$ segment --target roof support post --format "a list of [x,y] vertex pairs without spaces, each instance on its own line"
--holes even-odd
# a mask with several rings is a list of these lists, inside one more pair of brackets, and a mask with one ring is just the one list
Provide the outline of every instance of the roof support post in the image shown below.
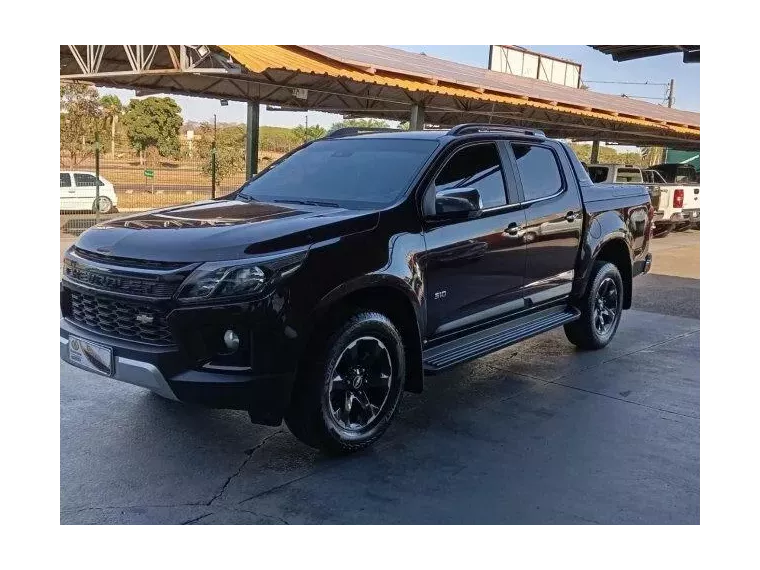
[[600,142],[599,139],[595,139],[592,143],[591,153],[590,158],[590,163],[593,164],[598,163],[599,149]]
[[412,131],[416,130],[418,131],[424,129],[425,117],[425,112],[424,105],[418,103],[412,104],[409,125],[409,130]]
[[259,129],[260,117],[260,105],[258,101],[248,101],[247,106],[246,146],[246,179],[248,179],[258,172]]

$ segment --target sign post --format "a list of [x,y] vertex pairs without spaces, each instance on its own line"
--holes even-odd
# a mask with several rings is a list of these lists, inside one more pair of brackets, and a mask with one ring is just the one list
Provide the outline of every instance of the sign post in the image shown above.
[[145,184],[147,187],[147,182],[149,177],[151,180],[151,192],[155,191],[154,190],[154,186],[153,182],[154,176],[154,171],[151,169],[145,169],[144,172],[145,180]]
[[96,177],[95,186],[95,224],[99,223],[101,206],[100,208],[100,145],[99,132],[96,132],[95,137],[95,179]]

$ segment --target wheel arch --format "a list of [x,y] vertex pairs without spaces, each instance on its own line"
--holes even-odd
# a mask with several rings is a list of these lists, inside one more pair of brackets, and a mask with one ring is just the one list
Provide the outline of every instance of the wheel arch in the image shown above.
[[578,256],[572,294],[576,298],[582,298],[585,294],[588,287],[593,268],[596,261],[601,259],[615,264],[621,274],[624,283],[624,309],[630,309],[632,301],[632,271],[634,255],[632,250],[633,236],[625,220],[626,213],[625,208],[619,209],[604,209],[599,211],[587,210],[588,218],[584,232],[582,245]]
[[[382,278],[361,280],[339,288],[327,295],[317,306],[312,316],[313,326],[309,335],[309,345],[317,338],[322,338],[321,331],[334,326],[351,312],[360,309],[376,311],[386,315],[395,325],[403,339],[406,356],[406,377],[404,389],[411,392],[420,393],[423,388],[422,347],[421,335],[422,325],[421,316],[423,312],[417,296],[406,283],[389,276]],[[307,349],[304,354],[311,353]]]
[[622,237],[618,236],[614,236],[601,243],[596,254],[592,257],[591,267],[598,261],[605,261],[614,264],[618,269],[622,277],[624,289],[623,308],[630,309],[632,304],[632,256],[630,248],[627,241]]

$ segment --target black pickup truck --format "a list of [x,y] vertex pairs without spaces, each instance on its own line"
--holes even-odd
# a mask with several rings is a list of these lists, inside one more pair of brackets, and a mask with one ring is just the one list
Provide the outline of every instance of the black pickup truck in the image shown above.
[[128,216],[91,227],[65,254],[61,286],[60,357],[79,367],[147,388],[166,398],[220,408],[248,410],[253,422],[277,426],[284,419],[291,431],[307,444],[338,454],[362,449],[378,439],[391,422],[404,391],[421,392],[425,377],[563,325],[569,341],[584,349],[601,349],[614,337],[623,311],[631,306],[632,278],[648,271],[652,259],[648,251],[653,212],[644,186],[594,185],[569,146],[529,129],[467,124],[446,130],[383,132],[341,130],[299,148],[275,162],[228,197]]

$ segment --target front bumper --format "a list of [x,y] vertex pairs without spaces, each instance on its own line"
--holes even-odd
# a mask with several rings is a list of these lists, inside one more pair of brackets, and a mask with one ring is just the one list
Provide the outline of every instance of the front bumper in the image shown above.
[[253,370],[203,370],[177,346],[156,346],[109,337],[81,327],[65,318],[60,318],[60,358],[70,364],[82,368],[77,362],[72,361],[69,355],[69,339],[72,335],[112,348],[114,368],[112,379],[146,388],[168,399],[215,408],[247,410],[253,422],[268,425],[279,425],[290,400],[294,374],[290,371],[266,373]]

